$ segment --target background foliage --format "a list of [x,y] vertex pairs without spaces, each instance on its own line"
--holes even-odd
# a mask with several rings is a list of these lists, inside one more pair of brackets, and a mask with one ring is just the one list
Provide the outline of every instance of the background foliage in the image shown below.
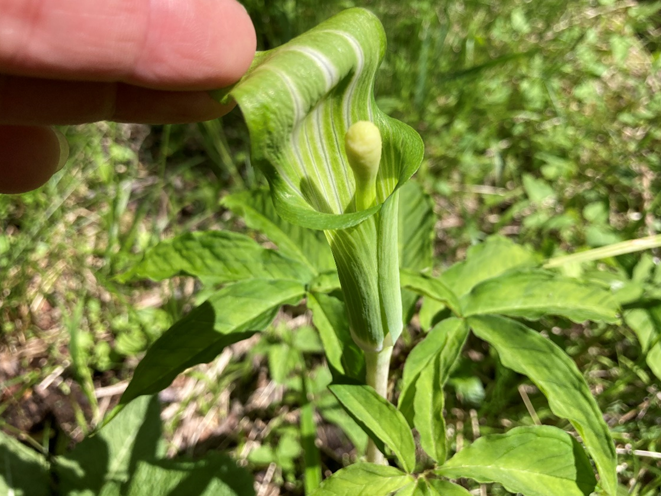
[[[438,1],[287,1],[249,0],[244,3],[255,20],[261,50],[277,46],[345,7],[362,6],[372,9],[384,22],[389,41],[387,56],[376,83],[379,106],[420,131],[428,150],[417,180],[433,197],[436,214],[435,262],[440,270],[463,258],[468,247],[497,232],[527,245],[544,258],[661,232],[660,158],[661,76],[661,4],[650,1]],[[73,149],[69,166],[40,191],[18,197],[0,197],[0,429],[55,455],[72,446],[114,403],[147,346],[205,294],[191,278],[179,277],[165,282],[120,284],[114,277],[159,241],[184,232],[203,229],[248,230],[221,200],[226,194],[265,184],[249,162],[247,133],[238,110],[221,120],[196,125],[152,127],[103,123],[64,129]],[[200,455],[211,449],[228,449],[257,475],[259,494],[302,494],[300,442],[297,429],[302,370],[312,371],[311,390],[325,406],[321,435],[324,466],[333,472],[356,454],[336,425],[343,425],[350,440],[359,448],[365,441],[323,387],[329,380],[308,315],[291,306],[277,318],[273,328],[247,345],[237,344],[210,365],[194,369],[160,395],[168,454]],[[633,494],[651,496],[661,492],[661,468],[658,459],[629,454],[631,450],[661,452],[661,392],[640,341],[642,315],[637,311],[627,319],[628,326],[584,326],[561,320],[538,324],[552,329],[551,338],[570,353],[591,385],[621,451],[620,480]],[[551,420],[548,406],[536,388],[502,367],[483,342],[472,338],[449,383],[453,391],[446,403],[453,450],[480,435]],[[583,269],[605,284],[644,283],[647,298],[659,298],[659,252],[653,251],[565,269],[569,274]],[[401,379],[401,362],[419,338],[420,328],[414,325],[403,336],[395,358],[393,380]],[[432,314],[423,307],[419,321]],[[496,486],[492,494],[508,494]]]

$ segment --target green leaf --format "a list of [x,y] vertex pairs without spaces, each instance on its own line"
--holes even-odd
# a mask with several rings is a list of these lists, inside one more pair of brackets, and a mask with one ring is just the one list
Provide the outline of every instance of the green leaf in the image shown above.
[[431,494],[434,496],[470,496],[470,493],[464,488],[456,484],[447,481],[443,481],[438,479],[428,479],[427,482],[431,489]]
[[271,378],[276,384],[281,385],[285,384],[285,382],[294,371],[304,363],[302,353],[286,343],[273,343],[268,346],[267,354],[268,358],[269,370]]
[[532,319],[538,319],[547,314],[564,316],[578,323],[589,320],[613,323],[618,320],[618,306],[610,292],[597,285],[570,278],[563,277],[546,271],[537,270],[521,272],[511,272],[478,284],[461,300],[464,316],[484,314],[501,314]]
[[335,271],[335,264],[328,244],[323,233],[298,226],[282,219],[276,211],[268,190],[260,189],[251,191],[246,191],[229,195],[223,199],[222,204],[244,219],[247,226],[264,234],[277,245],[281,253],[290,258],[305,263],[317,272]]
[[4,495],[25,496],[47,496],[51,495],[50,486],[50,481],[46,459],[42,456],[10,436],[0,432],[0,494]]
[[307,302],[309,308],[312,312],[314,325],[319,331],[324,347],[329,366],[334,376],[338,374],[347,376],[360,381],[364,380],[365,369],[364,352],[353,342],[346,317],[346,310],[343,302],[337,298],[329,295],[313,293],[308,293]]
[[297,302],[305,293],[304,286],[294,281],[255,280],[242,281],[223,288],[164,333],[150,348],[136,369],[132,380],[120,401],[120,406],[126,404],[138,396],[157,392],[168,386],[177,375],[191,366],[212,361],[226,346],[250,337],[255,332],[263,329],[271,322],[281,305]]
[[420,271],[431,268],[433,262],[432,258],[433,250],[434,228],[436,220],[433,210],[430,197],[426,194],[418,183],[414,181],[409,181],[400,189],[399,198],[399,253],[400,267]]
[[364,385],[344,385],[336,384],[328,387],[350,415],[367,428],[373,439],[380,441],[389,447],[396,455],[404,469],[409,473],[413,471],[415,466],[415,445],[411,431],[404,417],[390,402],[380,396],[371,387]]
[[462,487],[455,484],[437,479],[430,479],[419,478],[416,482],[409,485],[397,492],[395,496],[470,496],[470,493]]
[[418,493],[418,487],[419,481],[417,481],[409,484],[401,489],[395,493],[395,496],[413,496]]
[[441,280],[456,295],[460,298],[471,290],[476,284],[499,275],[514,268],[536,266],[537,261],[533,253],[508,239],[501,236],[490,236],[484,243],[473,246],[468,250],[466,260],[454,265],[441,275]]
[[582,438],[597,466],[601,479],[601,486],[611,495],[615,494],[617,484],[615,448],[608,429],[597,404],[576,365],[557,345],[522,324],[507,318],[495,316],[470,317],[467,322],[477,336],[493,345],[498,352],[503,365],[530,378],[548,399],[551,410],[558,416],[569,420]]
[[403,268],[400,272],[400,285],[422,295],[432,298],[441,302],[448,306],[457,316],[461,316],[461,307],[459,301],[456,296],[440,278],[435,278],[411,271]]
[[443,413],[444,403],[443,380],[440,375],[442,371],[441,361],[443,356],[439,353],[435,357],[431,364],[422,370],[415,384],[416,391],[413,404],[414,408],[414,425],[417,429],[420,436],[420,444],[427,454],[434,460],[442,463],[446,458],[447,447],[446,442],[446,428]]
[[[352,227],[373,215],[393,192],[407,181],[418,168],[423,158],[424,146],[419,136],[413,129],[385,115],[375,104],[373,88],[375,74],[385,53],[386,40],[383,28],[375,16],[365,9],[348,9],[280,47],[257,55],[247,75],[233,87],[222,92],[238,102],[250,131],[253,162],[265,172],[276,209],[283,218],[295,224],[315,229],[330,230]],[[351,125],[360,120],[372,122],[379,128],[383,144],[381,161],[377,178],[377,206],[356,212],[354,177],[344,150],[344,136]]]
[[416,383],[422,371],[429,367],[435,357],[439,355],[439,387],[442,388],[448,378],[450,371],[460,354],[468,335],[468,328],[462,319],[450,318],[441,322],[432,329],[424,339],[410,353],[405,363],[402,380],[402,391],[400,395],[398,407],[412,427],[414,423],[414,400],[416,393]]
[[444,465],[436,470],[439,474],[453,479],[467,477],[482,483],[499,482],[511,493],[521,493],[527,496],[588,496],[594,490],[596,482],[591,465],[582,447],[573,437],[559,429],[547,426],[514,428],[505,434],[488,435],[477,439],[473,444],[459,452]]
[[387,496],[414,481],[413,477],[393,467],[377,465],[368,463],[359,463],[340,470],[324,481],[318,490],[310,496]]
[[661,381],[661,304],[645,309],[635,309],[628,311],[623,315],[626,323],[636,334],[640,343],[648,365],[657,378]]
[[209,231],[188,233],[160,243],[148,251],[141,262],[118,278],[122,282],[137,278],[147,278],[158,281],[180,274],[186,274],[200,278],[210,279],[218,283],[255,279],[289,279],[307,282],[313,277],[312,272],[305,265],[274,250],[265,249],[249,237],[237,233],[221,231]]
[[139,461],[154,460],[163,454],[163,446],[160,442],[161,436],[160,405],[157,396],[141,398],[127,407],[94,435],[83,440],[74,449],[58,459],[55,467],[59,482],[59,490],[64,494],[91,496],[98,494],[104,484],[109,481],[122,482],[127,481],[135,469]]
[[142,462],[138,464],[136,472],[128,485],[125,496],[162,495],[173,496],[250,496],[255,494],[252,476],[246,469],[238,467],[234,461],[225,455],[217,453],[213,453],[198,461],[162,460],[155,462]]

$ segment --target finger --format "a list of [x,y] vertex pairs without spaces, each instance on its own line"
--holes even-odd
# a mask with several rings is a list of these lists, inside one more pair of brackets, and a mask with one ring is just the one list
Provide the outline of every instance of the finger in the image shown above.
[[0,149],[2,153],[0,157],[0,193],[7,194],[21,193],[35,189],[46,183],[55,172],[62,166],[68,152],[65,141],[51,128],[35,126],[0,126]]
[[245,9],[234,0],[188,0],[184,1],[150,0],[0,0],[0,73],[60,79],[106,81],[119,81],[161,89],[211,89],[228,85],[238,80],[247,69],[255,53],[256,39],[253,25]]
[[142,123],[177,123],[203,121],[219,117],[231,110],[232,106],[222,105],[214,100],[204,91],[180,92],[148,89],[119,83],[106,83],[59,81],[13,76],[0,77],[0,124],[45,125],[72,124],[102,120],[111,120]]

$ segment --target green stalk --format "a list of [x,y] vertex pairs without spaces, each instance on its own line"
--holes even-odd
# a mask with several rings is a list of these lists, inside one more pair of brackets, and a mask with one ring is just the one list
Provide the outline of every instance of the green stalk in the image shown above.
[[553,268],[561,266],[568,263],[580,263],[608,258],[625,254],[656,248],[661,246],[661,235],[657,235],[621,242],[598,248],[572,254],[549,259],[544,265],[544,268]]
[[317,438],[317,429],[314,417],[315,408],[310,400],[308,382],[307,371],[302,371],[301,376],[302,390],[301,395],[302,403],[300,417],[300,428],[301,442],[304,453],[304,462],[305,466],[304,475],[304,480],[305,494],[311,494],[320,486],[322,479],[322,473],[320,455],[319,450],[315,442]]
[[[373,352],[365,351],[366,373],[366,381],[368,385],[375,389],[378,394],[387,400],[388,376],[393,348],[391,345],[378,352]],[[366,457],[368,462],[382,465],[386,464],[384,456],[373,441],[369,439],[367,447]]]

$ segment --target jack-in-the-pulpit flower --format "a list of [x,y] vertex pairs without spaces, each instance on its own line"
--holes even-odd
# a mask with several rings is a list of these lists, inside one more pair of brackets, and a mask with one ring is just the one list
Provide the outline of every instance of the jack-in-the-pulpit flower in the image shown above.
[[236,99],[250,130],[253,161],[267,176],[276,210],[288,221],[305,227],[324,230],[334,255],[347,308],[351,332],[357,344],[366,351],[377,352],[396,341],[402,330],[402,308],[399,282],[397,189],[411,177],[422,161],[424,146],[418,134],[408,126],[387,116],[376,106],[373,93],[375,75],[385,52],[386,40],[383,28],[375,16],[365,9],[351,9],[341,13],[291,41],[273,50],[258,53],[250,70],[242,80],[218,96],[222,99]]

